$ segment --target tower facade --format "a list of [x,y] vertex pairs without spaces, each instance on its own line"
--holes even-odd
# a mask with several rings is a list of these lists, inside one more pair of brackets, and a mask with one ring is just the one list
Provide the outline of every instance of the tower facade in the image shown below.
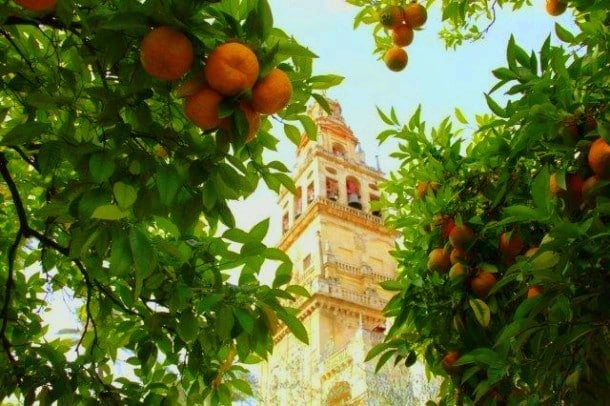
[[264,405],[371,405],[419,404],[420,391],[429,392],[422,375],[418,374],[420,382],[414,382],[415,375],[404,369],[384,368],[379,375],[374,373],[374,362],[363,362],[367,352],[384,338],[385,320],[381,312],[391,295],[379,287],[380,282],[394,277],[395,265],[390,253],[394,246],[395,234],[383,226],[382,218],[374,203],[379,197],[379,183],[385,179],[381,171],[367,165],[357,138],[345,123],[339,103],[330,100],[331,111],[327,114],[317,103],[310,107],[309,114],[319,128],[316,142],[303,138],[297,152],[297,161],[293,176],[297,193],[282,192],[279,199],[282,233],[278,246],[292,259],[294,266],[292,283],[306,286],[312,297],[298,301],[298,316],[309,333],[309,347],[299,341],[284,328],[278,332],[273,354],[261,371],[261,396]]

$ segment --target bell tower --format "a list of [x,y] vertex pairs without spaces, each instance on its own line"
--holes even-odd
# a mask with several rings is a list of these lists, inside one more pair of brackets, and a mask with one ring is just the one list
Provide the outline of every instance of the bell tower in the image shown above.
[[[263,405],[393,405],[420,400],[412,394],[420,390],[414,387],[406,369],[384,368],[379,375],[374,374],[374,362],[363,363],[368,350],[384,338],[385,320],[381,311],[391,296],[379,286],[379,282],[393,278],[396,266],[389,252],[394,248],[395,234],[383,225],[381,214],[374,204],[380,197],[379,183],[385,179],[381,171],[367,165],[357,138],[345,122],[339,102],[328,100],[330,107],[329,113],[316,103],[307,112],[317,125],[318,133],[316,142],[303,137],[298,149],[293,177],[296,187],[295,195],[283,189],[279,198],[282,232],[278,247],[287,253],[294,263],[292,283],[306,287],[312,296],[297,302],[298,316],[308,332],[310,345],[304,345],[283,328],[276,335],[274,353],[261,370],[261,392]],[[422,380],[421,386],[424,391],[426,384]]]

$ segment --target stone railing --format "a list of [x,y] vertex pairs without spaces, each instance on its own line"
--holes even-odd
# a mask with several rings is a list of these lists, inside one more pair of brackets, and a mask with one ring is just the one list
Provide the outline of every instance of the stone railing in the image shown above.
[[386,301],[380,297],[373,294],[366,294],[353,290],[344,287],[339,284],[327,279],[323,279],[319,278],[312,281],[309,291],[313,294],[317,293],[344,300],[349,302],[358,304],[375,309],[380,310],[384,308],[386,304]]
[[328,356],[323,360],[324,370],[327,371],[331,371],[336,368],[340,367],[345,364],[351,360],[350,350],[349,346],[344,346],[344,347],[334,352]]
[[330,260],[324,263],[324,267],[334,268],[338,270],[340,273],[357,277],[369,277],[376,282],[381,282],[392,279],[390,276],[377,272],[373,271],[369,266],[365,265],[360,266],[334,260]]
[[364,218],[370,221],[381,225],[383,221],[381,217],[368,213],[362,210],[356,209],[346,205],[337,202],[324,197],[318,197],[313,200],[312,204],[320,203],[336,210],[351,214],[359,217]]

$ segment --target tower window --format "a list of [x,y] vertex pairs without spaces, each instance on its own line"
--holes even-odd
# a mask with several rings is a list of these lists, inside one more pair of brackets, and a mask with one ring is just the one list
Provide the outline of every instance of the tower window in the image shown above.
[[287,232],[289,228],[289,217],[288,213],[284,213],[283,217],[282,218],[282,232],[283,234]]
[[339,191],[338,182],[334,179],[330,178],[326,178],[326,194],[327,198],[334,201],[338,200],[339,195]]
[[348,202],[348,206],[358,209],[362,209],[361,197],[360,192],[360,186],[358,180],[351,176],[346,179],[346,186]]
[[311,255],[309,254],[303,259],[302,268],[303,266],[303,271],[305,271],[309,269],[311,265]]
[[371,211],[372,214],[378,217],[381,217],[381,213],[378,207],[375,207],[378,205],[375,203],[379,201],[379,196],[370,194],[370,201],[369,203]]
[[301,187],[297,187],[296,192],[294,198],[294,211],[295,219],[299,217],[302,213],[302,189]]
[[344,157],[346,152],[345,149],[345,148],[342,144],[336,143],[335,142],[332,146],[332,153],[337,156]]
[[314,199],[314,185],[312,181],[308,186],[307,189],[307,202],[308,204],[312,202]]

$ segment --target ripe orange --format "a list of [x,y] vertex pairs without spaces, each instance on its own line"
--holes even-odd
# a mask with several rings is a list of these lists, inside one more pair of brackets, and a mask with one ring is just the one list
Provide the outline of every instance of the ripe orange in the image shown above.
[[520,236],[516,233],[512,233],[509,239],[508,233],[505,232],[500,235],[499,244],[499,250],[505,255],[511,257],[518,255],[521,251],[523,247],[523,242]]
[[400,7],[395,5],[391,5],[386,7],[380,12],[379,16],[379,20],[382,25],[386,28],[392,29],[396,27],[404,22],[404,16],[403,9]]
[[459,372],[460,367],[453,364],[459,360],[460,356],[459,352],[455,351],[449,351],[443,358],[441,363],[443,368],[449,375],[453,375]]
[[240,105],[241,110],[244,112],[246,119],[248,123],[248,132],[246,136],[246,142],[252,141],[256,135],[261,125],[261,118],[259,113],[252,108],[252,106],[247,103],[243,102]]
[[597,138],[591,145],[588,155],[588,162],[591,169],[595,174],[601,178],[610,178],[610,144],[601,138]]
[[413,2],[405,7],[404,14],[405,21],[408,26],[412,28],[418,28],[424,25],[427,20],[427,11],[425,7],[418,3]]
[[475,238],[475,233],[471,228],[464,224],[460,225],[456,225],[449,234],[449,240],[453,247],[463,248],[467,248],[472,242]]
[[593,190],[592,190],[601,180],[602,179],[595,175],[588,178],[583,182],[582,189],[582,194],[585,200],[586,199],[590,199],[594,197]]
[[527,292],[527,298],[531,298],[536,297],[542,294],[543,293],[543,289],[542,287],[538,285],[533,285],[535,286],[530,287]]
[[450,258],[451,264],[462,263],[467,262],[469,258],[470,257],[466,251],[461,248],[456,247],[454,248],[453,248],[450,254]]
[[207,130],[217,128],[227,121],[219,117],[219,106],[224,97],[214,90],[206,87],[201,90],[193,95],[187,97],[185,105],[185,111],[188,118],[198,127],[204,130]]
[[213,89],[225,96],[234,96],[252,87],[255,83],[259,74],[259,64],[255,53],[249,48],[242,44],[234,42],[225,43],[217,47],[209,54],[205,69],[205,76],[208,83]]
[[203,75],[194,76],[190,78],[185,81],[178,87],[176,91],[176,95],[181,98],[187,97],[192,95],[202,90],[205,86],[205,81]]
[[550,177],[549,184],[550,190],[552,194],[558,197],[567,197],[569,201],[576,204],[580,204],[582,200],[583,179],[577,174],[570,173],[566,175],[565,180],[566,185],[566,189],[562,189],[559,185],[557,179],[557,174],[553,173]]
[[436,182],[430,182],[424,181],[419,183],[418,183],[416,187],[416,194],[420,199],[424,199],[428,192],[428,190],[433,190],[431,191],[435,192],[440,188],[440,184]]
[[254,110],[264,114],[275,114],[284,108],[289,102],[292,96],[293,89],[290,79],[286,73],[278,68],[274,68],[268,75],[256,83],[252,91],[252,98],[251,103]]
[[497,281],[497,280],[494,274],[486,271],[479,271],[470,281],[470,287],[473,292],[477,297],[481,298],[485,298],[488,294]]
[[567,3],[565,1],[561,0],[547,0],[546,3],[546,12],[552,16],[558,16],[564,13],[567,7]]
[[448,271],[451,265],[449,256],[446,250],[442,248],[434,248],[430,253],[428,259],[427,266],[429,270],[435,272],[444,273]]
[[393,44],[400,47],[404,47],[410,45],[412,42],[414,37],[413,30],[409,26],[405,24],[401,24],[393,29],[391,35]]
[[28,10],[37,12],[48,11],[52,10],[56,7],[57,0],[15,0],[15,2],[24,8]]
[[449,273],[449,279],[454,280],[466,274],[467,272],[467,267],[460,263],[456,263],[450,268]]
[[162,26],[154,29],[143,38],[140,48],[140,60],[145,71],[154,78],[161,80],[174,80],[178,79],[190,70],[194,57],[193,47],[191,41],[182,33],[170,27]]
[[387,67],[391,70],[397,72],[403,70],[407,66],[408,60],[408,56],[406,51],[402,48],[395,46],[387,51],[384,55],[383,59]]

